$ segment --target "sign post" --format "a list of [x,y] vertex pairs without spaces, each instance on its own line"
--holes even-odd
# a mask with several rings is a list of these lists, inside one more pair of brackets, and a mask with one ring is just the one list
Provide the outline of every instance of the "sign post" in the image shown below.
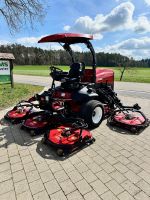
[[6,53],[0,53],[0,84],[11,84],[12,89],[14,87],[13,78],[13,60],[15,59],[13,55],[14,54]]

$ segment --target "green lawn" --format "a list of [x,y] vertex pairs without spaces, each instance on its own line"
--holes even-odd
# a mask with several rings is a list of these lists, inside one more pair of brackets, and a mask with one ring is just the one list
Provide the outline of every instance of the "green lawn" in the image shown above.
[[43,90],[43,87],[39,86],[34,86],[26,84],[16,84],[14,85],[14,89],[11,89],[10,83],[9,85],[4,84],[6,85],[0,85],[0,110],[4,109],[5,108],[9,108],[7,107],[13,106],[21,100],[26,100],[31,97],[35,94]]
[[[150,83],[150,68],[131,68],[127,70],[126,70],[124,74],[123,81],[136,82]],[[49,76],[49,66],[41,66],[31,65],[33,66],[27,65],[29,66],[15,66],[14,69],[14,74],[34,75],[41,76]],[[112,67],[115,73],[115,80],[117,80],[118,81],[120,77],[120,68],[118,67]],[[70,68],[66,66],[55,66],[57,67],[61,68],[59,69],[67,70]]]

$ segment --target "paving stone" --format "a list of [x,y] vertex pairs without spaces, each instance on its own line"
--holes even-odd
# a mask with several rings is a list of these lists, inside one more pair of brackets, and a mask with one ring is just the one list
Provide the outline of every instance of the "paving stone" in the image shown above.
[[[32,154],[32,158],[33,158],[35,164],[37,164],[35,165],[39,164],[43,162],[43,158],[39,156],[36,155],[38,154],[34,155],[34,157]],[[47,161],[46,163],[48,164]]]
[[87,182],[90,183],[96,180],[97,180],[97,178],[91,170],[89,170],[87,171],[82,173],[82,175]]
[[8,153],[9,157],[10,157],[14,156],[19,155],[19,151],[16,149],[11,150],[9,151],[8,149]]
[[16,155],[17,156],[10,157],[10,163],[13,164],[20,162],[21,162],[20,156]]
[[110,155],[105,158],[106,162],[107,161],[112,165],[113,165],[118,162],[117,158],[114,158],[114,157]]
[[87,155],[85,151],[83,150],[76,153],[76,155],[80,158],[86,155]]
[[64,181],[70,178],[68,176],[64,170],[59,170],[61,171],[58,171],[55,173],[54,174],[55,177],[59,183]]
[[24,170],[19,170],[21,171],[18,171],[14,173],[13,174],[13,180],[15,183],[20,181],[26,179],[25,173]]
[[104,200],[118,200],[118,198],[110,191],[109,191],[105,192],[105,193],[101,195],[101,198]]
[[105,150],[101,149],[96,152],[100,155],[100,156],[104,158],[108,156],[109,155]]
[[10,163],[8,162],[4,162],[6,163],[1,163],[0,166],[0,172],[2,172],[10,169]]
[[120,151],[120,155],[121,154],[127,158],[133,155],[128,151],[124,149]]
[[90,185],[84,180],[82,180],[76,183],[75,184],[81,194],[83,195],[91,191],[92,189]]
[[8,155],[2,155],[4,156],[0,156],[0,164],[3,163],[10,161],[9,160]]
[[144,154],[134,149],[131,151],[131,153],[139,158],[140,158],[144,156]]
[[109,152],[109,154],[111,154],[114,158],[115,156],[115,158],[120,156],[120,153],[117,151],[113,149],[112,148]]
[[54,173],[58,171],[62,170],[62,168],[60,164],[58,163],[54,163],[49,165],[50,170]]
[[90,146],[86,148],[85,151],[87,154],[88,155],[93,158],[93,157],[98,155],[96,151],[94,151]]
[[0,157],[6,155],[7,155],[7,149],[3,148],[1,148],[0,155]]
[[70,181],[72,180],[67,180],[65,181],[60,183],[60,185],[65,194],[66,195],[76,190],[76,189],[75,185]]
[[73,165],[81,162],[81,160],[75,155],[74,155],[69,158],[69,159]]
[[135,164],[134,163],[130,163],[126,165],[128,166],[127,167],[132,171],[137,174],[138,173],[142,171],[142,168],[141,168]]
[[106,162],[103,157],[102,158],[99,154],[98,156],[93,157],[93,161],[99,165],[100,165],[105,162]]
[[118,156],[116,159],[121,163],[124,165],[126,165],[130,163],[131,161],[127,158],[121,155],[122,156]]
[[0,175],[0,182],[2,182],[8,180],[12,178],[11,170],[6,170],[8,171],[1,172]]
[[16,193],[17,195],[24,192],[29,190],[29,186],[28,185],[27,180],[24,180],[20,181],[14,184]]
[[114,179],[119,183],[120,183],[124,182],[127,178],[119,172],[117,171],[112,171],[114,172],[110,173],[110,176]]
[[102,170],[102,168],[97,164],[93,162],[93,163],[88,164],[89,169],[94,173],[96,173]]
[[121,163],[118,163],[113,166],[121,173],[124,173],[128,171],[129,170],[126,166]]
[[[83,178],[77,170],[76,170],[69,172],[68,175],[73,183],[75,183],[83,179]],[[83,174],[82,173],[82,175],[83,175]]]
[[101,200],[101,199],[97,194],[95,191],[92,191],[84,195],[84,199],[87,200]]
[[43,191],[38,193],[34,195],[33,196],[34,200],[49,200],[50,199],[46,191],[45,190]]
[[118,195],[118,198],[121,200],[134,200],[134,198],[126,191],[122,192],[122,193]]
[[133,183],[128,180],[127,180],[122,183],[121,184],[122,187],[127,191],[128,191],[129,195],[130,193],[132,197],[133,196],[139,192],[140,192],[140,189],[133,184]]
[[10,192],[0,195],[0,200],[16,200],[15,191],[10,191]]
[[36,166],[39,172],[43,172],[49,170],[49,168],[46,162],[42,162],[44,163],[37,164]]
[[93,162],[92,158],[88,155],[81,157],[80,159],[87,165],[91,163],[93,163]]
[[117,195],[124,191],[124,189],[114,180],[112,180],[108,182],[107,181],[106,186],[116,195]]
[[50,181],[45,183],[45,186],[48,194],[50,195],[60,190],[60,187],[56,181],[57,180],[52,180]]
[[137,176],[135,173],[130,170],[124,174],[132,183],[136,183],[141,180],[141,177]]
[[9,180],[5,181],[1,183],[0,184],[0,195],[8,192],[14,189],[12,180]]
[[149,196],[150,196],[150,185],[146,182],[144,180],[140,180],[136,185],[141,189]]
[[34,164],[34,162],[29,162],[31,163],[28,163],[24,165],[24,169],[26,173],[32,171],[36,170],[36,168]]
[[49,170],[41,173],[40,174],[41,178],[43,182],[44,183],[45,183],[52,180],[53,178],[54,180],[54,177],[51,171]]
[[30,153],[28,149],[26,148],[27,149],[20,150],[19,153],[21,157],[27,156],[31,154]]
[[25,191],[27,192],[24,192],[20,194],[17,195],[17,200],[33,200],[32,196],[30,191]]
[[19,171],[23,169],[23,166],[21,162],[11,165],[12,174],[13,173]]
[[39,179],[40,179],[40,178],[39,174],[37,170],[32,171],[26,173],[26,174],[28,182],[30,183]]
[[82,174],[83,172],[88,171],[88,167],[82,162],[75,165],[75,166],[78,171]]
[[150,173],[150,165],[148,163],[144,162],[139,165],[139,166],[147,172]]
[[50,196],[51,200],[59,200],[57,199],[62,200],[67,200],[67,199],[62,191],[59,191],[51,195]]
[[142,178],[148,183],[150,184],[150,174],[143,170],[144,171],[141,171],[138,175]]
[[96,192],[99,196],[100,195],[106,192],[107,190],[108,192],[108,188],[99,180],[97,180],[95,181],[90,184]]
[[150,197],[146,195],[142,190],[141,192],[140,192],[133,197],[137,200],[150,200]]
[[135,164],[140,165],[143,161],[139,158],[136,156],[130,156],[132,157],[127,158]]
[[79,190],[78,192],[77,190],[67,195],[67,199],[70,200],[84,200],[80,193],[79,194]]
[[114,171],[116,169],[114,167],[107,162],[104,163],[100,166],[108,173],[110,173]]
[[95,175],[104,183],[105,183],[111,180],[110,174],[109,176],[104,170],[103,170],[99,172]]
[[37,180],[33,182],[32,182],[29,184],[32,195],[36,194],[44,190],[44,186],[41,180]]
[[30,156],[32,155],[28,155],[21,158],[22,159],[22,163],[25,164],[33,161],[32,157]]

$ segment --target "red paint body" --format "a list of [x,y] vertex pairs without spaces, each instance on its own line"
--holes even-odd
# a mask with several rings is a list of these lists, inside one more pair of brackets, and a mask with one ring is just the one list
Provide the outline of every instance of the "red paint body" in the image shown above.
[[145,121],[144,117],[142,116],[134,116],[130,119],[127,119],[125,114],[123,113],[118,113],[120,114],[116,114],[114,117],[114,119],[118,122],[123,123],[129,125],[140,125],[144,123]]
[[[50,130],[49,137],[48,135],[48,140],[57,145],[57,144],[60,145],[73,145],[77,142],[79,141],[80,135],[80,129],[75,130],[71,130],[72,129],[71,125],[64,125],[57,127],[57,129],[54,129]],[[87,137],[91,138],[92,136],[90,132],[86,130],[83,130],[82,133],[82,138],[83,140],[86,136]],[[62,136],[63,132],[67,129],[65,128],[70,128],[71,131],[71,134],[67,137]]]

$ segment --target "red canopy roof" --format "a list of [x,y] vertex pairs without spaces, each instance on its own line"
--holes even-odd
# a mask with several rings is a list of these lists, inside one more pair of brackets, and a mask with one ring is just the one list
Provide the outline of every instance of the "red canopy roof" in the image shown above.
[[59,42],[72,44],[77,43],[83,43],[89,40],[92,40],[93,38],[93,36],[91,35],[85,34],[69,33],[60,33],[58,34],[51,35],[41,38],[38,42],[38,43],[53,42]]

